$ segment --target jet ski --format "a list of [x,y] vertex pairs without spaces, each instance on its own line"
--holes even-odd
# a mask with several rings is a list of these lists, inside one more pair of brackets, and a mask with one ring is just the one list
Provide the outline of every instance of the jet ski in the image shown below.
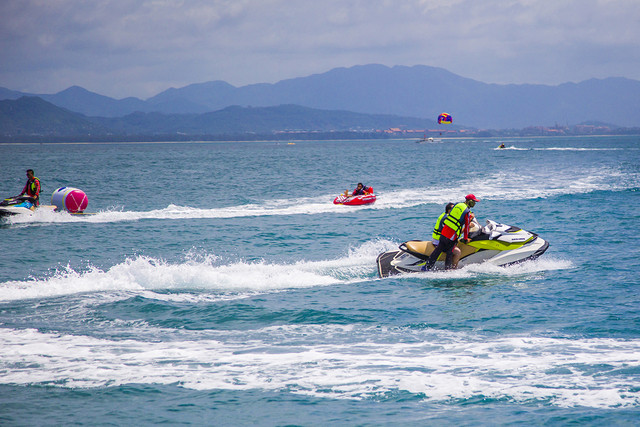
[[[461,251],[461,257],[458,264],[458,268],[473,264],[488,263],[499,266],[506,266],[537,258],[548,249],[549,243],[534,233],[512,226],[486,219],[486,225],[482,227],[476,221],[472,222],[469,232],[470,243],[466,244],[459,241],[458,246]],[[397,274],[421,272],[435,247],[431,241],[423,241],[411,240],[403,243],[399,246],[399,250],[382,253],[377,257],[378,272],[380,277],[386,277]],[[444,253],[438,258],[433,270],[444,269],[445,254]]]
[[84,212],[88,204],[88,199],[86,194],[81,190],[71,187],[62,187],[55,190],[52,195],[51,201],[51,205],[43,205],[35,206],[35,199],[29,196],[15,196],[7,198],[0,202],[0,218],[15,215],[32,215],[36,210],[40,211],[44,210],[54,212],[65,212],[71,215],[94,215],[94,213],[88,213]]
[[[6,217],[16,215],[32,215],[36,208],[34,199],[29,196],[13,196],[0,201],[0,217]],[[37,208],[39,209],[43,208],[53,210],[56,206],[41,206]]]

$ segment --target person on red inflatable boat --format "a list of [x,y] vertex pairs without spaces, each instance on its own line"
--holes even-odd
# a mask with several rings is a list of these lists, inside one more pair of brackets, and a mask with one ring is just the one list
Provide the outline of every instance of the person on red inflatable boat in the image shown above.
[[[351,194],[351,196],[365,195],[370,194],[373,192],[371,188],[372,187],[365,187],[362,183],[358,183],[356,189],[355,188]],[[348,191],[349,190],[345,191],[345,195],[348,195]]]
[[342,196],[349,198],[357,196],[361,196],[372,195],[373,193],[373,189],[374,188],[365,186],[361,183],[358,183],[356,188],[351,192],[347,189],[342,194]]
[[354,196],[360,195],[364,195],[365,193],[364,187],[362,183],[358,183],[356,189],[354,189],[351,195]]

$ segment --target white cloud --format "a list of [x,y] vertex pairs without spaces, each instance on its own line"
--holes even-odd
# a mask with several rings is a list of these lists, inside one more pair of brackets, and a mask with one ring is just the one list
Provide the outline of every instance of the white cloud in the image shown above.
[[450,0],[446,2],[431,0],[323,0],[249,0],[179,1],[168,0],[87,2],[79,0],[8,0],[0,3],[0,86],[34,92],[56,92],[74,84],[114,97],[135,96],[148,97],[168,87],[219,79],[238,85],[260,82],[274,82],[282,79],[323,72],[335,67],[371,63],[394,65],[424,64],[441,67],[463,76],[487,82],[555,84],[597,77],[619,76],[640,79],[640,13],[636,0]]

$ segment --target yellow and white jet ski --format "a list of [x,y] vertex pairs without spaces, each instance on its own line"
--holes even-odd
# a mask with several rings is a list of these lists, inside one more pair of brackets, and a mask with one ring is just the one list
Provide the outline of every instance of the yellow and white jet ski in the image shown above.
[[[457,268],[472,264],[489,263],[499,266],[506,266],[537,258],[547,250],[549,243],[534,233],[516,227],[487,220],[483,228],[475,221],[470,228],[469,237],[471,241],[467,244],[458,241],[457,247],[461,249],[461,257]],[[382,253],[377,257],[378,272],[380,277],[386,277],[397,274],[421,272],[435,247],[431,241],[422,241],[412,240],[401,244],[398,251],[393,251]],[[434,267],[435,270],[444,269],[444,252],[438,259]]]

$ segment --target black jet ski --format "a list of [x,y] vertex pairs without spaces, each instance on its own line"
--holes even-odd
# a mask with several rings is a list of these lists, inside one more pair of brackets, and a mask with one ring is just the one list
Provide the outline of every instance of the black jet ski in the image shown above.
[[[460,268],[471,264],[488,263],[499,266],[506,266],[537,258],[547,250],[549,243],[534,233],[516,227],[487,220],[485,227],[480,227],[478,223],[474,221],[470,227],[469,237],[471,241],[467,244],[458,241],[458,246],[461,250],[461,257],[457,267]],[[400,244],[399,250],[382,253],[377,257],[378,272],[380,277],[386,277],[397,274],[421,272],[435,247],[431,241],[421,241],[413,240]],[[445,254],[441,254],[433,270],[444,269]]]

